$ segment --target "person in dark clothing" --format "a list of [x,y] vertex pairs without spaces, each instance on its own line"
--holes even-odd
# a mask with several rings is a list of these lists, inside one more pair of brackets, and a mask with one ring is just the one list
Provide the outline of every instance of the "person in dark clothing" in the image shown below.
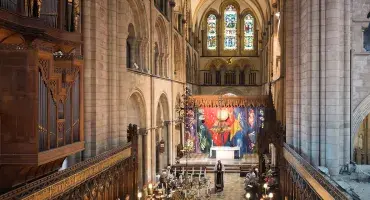
[[225,170],[225,168],[223,164],[222,164],[220,160],[219,160],[215,166],[214,170],[215,172],[215,188],[216,192],[221,191],[223,191],[224,185],[223,175]]

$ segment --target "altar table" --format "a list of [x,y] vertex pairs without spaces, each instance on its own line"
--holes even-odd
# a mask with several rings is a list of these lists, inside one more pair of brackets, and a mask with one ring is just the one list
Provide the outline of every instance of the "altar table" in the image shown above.
[[234,152],[237,151],[238,151],[239,155],[239,159],[241,156],[240,147],[237,146],[237,147],[218,146],[217,146],[212,146],[210,149],[210,157],[212,157],[212,152],[215,151],[216,151],[216,159],[234,159]]

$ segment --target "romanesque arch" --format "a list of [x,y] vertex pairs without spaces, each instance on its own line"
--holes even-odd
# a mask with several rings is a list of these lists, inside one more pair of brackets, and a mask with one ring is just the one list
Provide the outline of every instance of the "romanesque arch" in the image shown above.
[[154,40],[158,45],[159,56],[158,57],[158,70],[155,74],[162,77],[168,77],[168,58],[169,54],[168,49],[168,37],[167,28],[164,20],[163,17],[159,16],[156,21],[155,26],[155,33]]
[[[127,103],[127,108],[126,106],[127,112],[127,125],[131,124],[135,124],[141,129],[145,129],[146,127],[146,111],[145,100],[143,95],[140,90],[135,90],[129,97]],[[138,153],[137,151],[138,158],[138,162],[141,163],[145,162],[145,158],[143,158],[143,147],[141,135],[139,135],[138,142]],[[146,176],[144,173],[143,165],[139,165],[138,168],[138,173],[139,181],[138,179],[139,184],[143,184]],[[127,138],[125,137],[120,137],[120,139],[124,140]],[[125,136],[126,136],[127,132],[124,132]]]
[[[168,99],[165,93],[162,93],[158,101],[156,108],[156,117],[155,121],[156,125],[155,142],[156,148],[156,153],[155,157],[156,163],[156,173],[159,173],[161,169],[165,168],[169,163],[170,165],[170,159],[169,161],[170,155],[169,148],[171,144],[169,139],[170,137],[170,129],[168,125],[169,117],[169,106]],[[160,153],[160,142],[164,140],[165,148],[164,153]]]

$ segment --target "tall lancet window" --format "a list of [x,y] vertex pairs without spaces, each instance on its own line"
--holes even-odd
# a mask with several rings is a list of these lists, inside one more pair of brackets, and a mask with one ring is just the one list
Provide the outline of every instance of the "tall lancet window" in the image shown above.
[[252,15],[248,14],[247,14],[244,19],[244,50],[253,50],[254,48],[254,19]]
[[216,36],[217,32],[216,28],[217,26],[217,19],[215,15],[214,14],[210,14],[207,19],[207,49],[210,50],[215,50],[217,47],[217,40]]
[[230,5],[226,7],[224,15],[225,32],[224,41],[224,49],[227,50],[233,50],[237,49],[237,11],[233,5]]

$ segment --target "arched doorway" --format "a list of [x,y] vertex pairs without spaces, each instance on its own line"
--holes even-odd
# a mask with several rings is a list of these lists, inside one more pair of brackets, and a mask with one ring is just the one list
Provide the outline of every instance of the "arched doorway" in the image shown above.
[[[129,97],[127,105],[127,126],[130,124],[135,124],[137,125],[139,129],[145,129],[146,125],[146,114],[144,98],[140,92],[136,91]],[[146,182],[146,178],[149,170],[145,170],[145,162],[147,155],[147,154],[144,149],[147,148],[143,144],[143,136],[139,134],[138,139],[138,164],[139,162],[138,171],[138,185],[141,186]],[[120,140],[124,140],[127,138],[126,135],[125,136],[120,138]]]
[[[169,114],[169,108],[167,98],[165,94],[162,94],[159,99],[156,110],[157,110],[156,115],[156,127],[157,127],[155,136],[156,152],[156,165],[155,163],[156,168],[156,172],[157,174],[161,172],[161,169],[165,168],[170,162],[169,157],[170,159],[169,148],[170,143],[169,136],[169,132],[170,130],[168,126]],[[160,150],[160,143],[164,141],[164,150],[162,153]]]
[[353,145],[354,147],[353,156],[353,160],[356,164],[363,165],[369,165],[370,163],[370,114],[365,117],[360,126],[355,136]]

